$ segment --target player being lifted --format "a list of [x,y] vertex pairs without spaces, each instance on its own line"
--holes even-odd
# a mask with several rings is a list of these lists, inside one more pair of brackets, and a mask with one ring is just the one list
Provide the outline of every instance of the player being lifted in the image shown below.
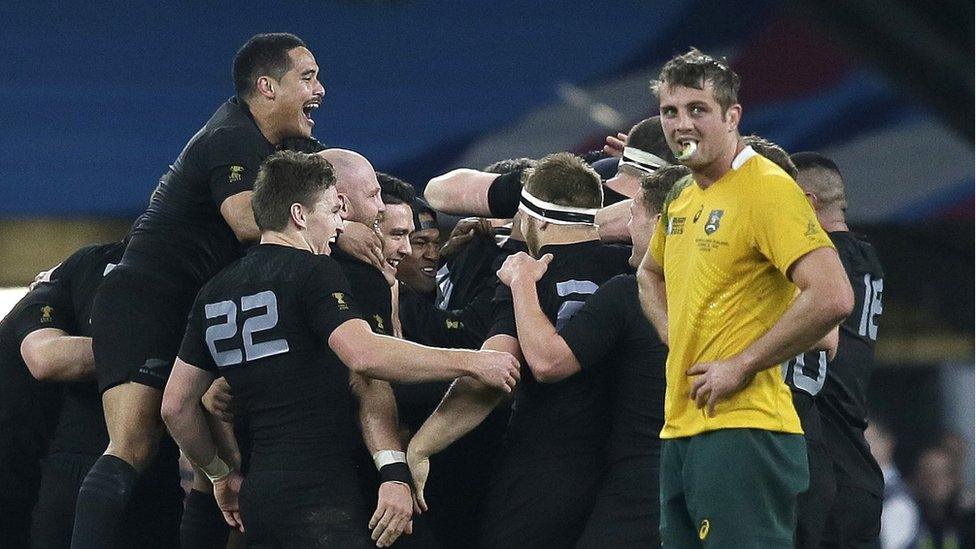
[[[360,315],[345,276],[328,253],[342,222],[332,166],[320,156],[282,151],[267,159],[258,176],[252,201],[257,224],[262,229],[261,244],[213,278],[201,291],[191,309],[187,330],[163,400],[162,417],[186,455],[214,481],[215,494],[229,524],[246,529],[249,546],[322,547],[366,547],[371,545],[353,460],[355,425],[350,414],[349,372],[391,381],[414,382],[470,376],[501,391],[511,391],[518,378],[517,361],[506,353],[429,348],[374,333]],[[248,433],[253,442],[250,468],[237,504],[243,478],[219,458],[199,401],[217,374],[224,376],[249,419]],[[393,448],[380,452],[381,475],[388,481],[411,482],[401,455]],[[404,516],[394,525],[387,516],[374,518],[370,526],[380,527],[379,547],[391,543],[396,536],[382,536],[388,527],[394,533],[406,528]]]

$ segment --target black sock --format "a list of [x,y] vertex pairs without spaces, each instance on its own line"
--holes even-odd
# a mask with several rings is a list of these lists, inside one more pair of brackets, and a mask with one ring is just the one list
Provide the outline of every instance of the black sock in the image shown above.
[[184,510],[180,526],[180,537],[181,549],[213,549],[226,547],[230,528],[224,520],[212,494],[207,493],[192,489],[186,497]]
[[119,523],[139,475],[135,468],[120,458],[110,455],[102,455],[91,468],[84,480],[78,494],[72,538],[71,549],[101,549],[114,547],[117,535]]

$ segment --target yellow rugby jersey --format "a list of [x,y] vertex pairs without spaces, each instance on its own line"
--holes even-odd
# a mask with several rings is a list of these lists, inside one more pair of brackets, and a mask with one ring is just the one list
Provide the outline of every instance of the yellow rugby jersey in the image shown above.
[[814,249],[833,246],[799,186],[783,170],[748,147],[736,157],[729,172],[704,191],[688,177],[677,183],[648,248],[665,272],[670,346],[667,360],[665,418],[661,438],[678,438],[724,428],[753,428],[790,433],[802,433],[800,422],[778,367],[761,370],[744,390],[717,404],[712,419],[689,398],[692,378],[684,373],[695,364],[735,356],[768,331],[789,307],[797,289],[785,275],[792,263]]

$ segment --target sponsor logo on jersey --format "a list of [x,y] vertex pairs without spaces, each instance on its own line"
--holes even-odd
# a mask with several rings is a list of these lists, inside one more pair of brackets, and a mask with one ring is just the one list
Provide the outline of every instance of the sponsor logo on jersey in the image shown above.
[[464,326],[459,320],[445,319],[446,329],[460,329]]
[[705,540],[709,533],[710,527],[710,523],[708,519],[704,519],[701,523],[698,533],[699,540]]
[[348,310],[349,307],[345,300],[345,295],[341,292],[336,292],[332,294],[332,295],[336,302],[336,304],[339,310]]
[[237,182],[241,181],[243,177],[244,167],[236,165],[232,165],[230,168],[230,173],[228,179],[231,183]]
[[724,213],[724,210],[712,210],[704,227],[704,231],[707,235],[711,235],[716,232],[719,228],[721,219]]
[[675,235],[682,234],[684,226],[686,219],[685,217],[672,217],[668,219],[668,224],[666,230],[666,235]]
[[378,314],[373,316],[376,323],[376,328],[378,332],[385,335],[386,333],[383,318]]
[[701,215],[703,211],[704,205],[701,205],[699,209],[696,213],[693,218],[693,223],[697,223],[697,222]]
[[48,323],[52,321],[52,313],[54,312],[54,308],[48,305],[46,305],[41,308],[41,315],[40,322],[44,323]]

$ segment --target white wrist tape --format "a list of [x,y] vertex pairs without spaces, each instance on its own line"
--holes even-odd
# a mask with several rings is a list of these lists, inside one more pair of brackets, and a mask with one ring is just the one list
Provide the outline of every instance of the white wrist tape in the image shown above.
[[377,470],[381,469],[386,465],[393,463],[406,463],[406,459],[405,452],[392,450],[382,450],[374,453],[372,457]]
[[201,469],[207,476],[212,483],[222,479],[226,477],[230,474],[231,470],[227,463],[220,459],[219,455],[215,455],[212,461],[207,466],[200,466]]

